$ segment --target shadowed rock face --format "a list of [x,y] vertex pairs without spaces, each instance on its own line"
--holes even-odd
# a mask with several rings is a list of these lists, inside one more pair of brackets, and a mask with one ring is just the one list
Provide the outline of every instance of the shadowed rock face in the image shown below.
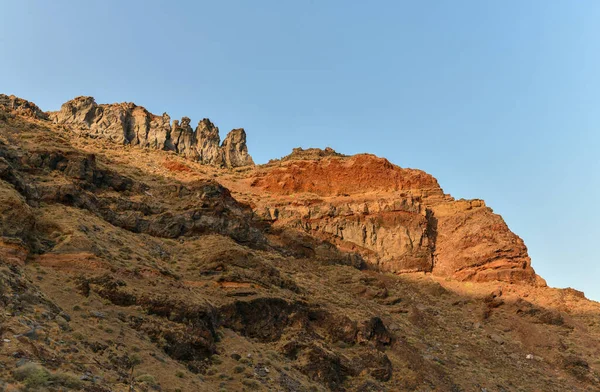
[[[26,203],[23,197],[6,182],[0,179],[0,260],[11,265],[22,265],[24,262],[29,252],[25,244],[32,229],[35,223],[33,213],[31,209]],[[3,158],[0,162],[0,171],[5,174],[8,164]]]
[[[166,113],[161,116],[154,115],[142,107],[132,103],[104,104],[98,105],[92,97],[78,97],[65,103],[58,112],[49,113],[51,118],[55,123],[70,126],[74,132],[93,137],[107,139],[116,143],[175,152],[189,159],[210,165],[232,167],[254,165],[246,144],[246,135],[243,129],[234,129],[227,136],[221,146],[218,128],[206,118],[200,121],[196,129],[192,129],[189,118],[185,117],[170,124],[170,118]],[[7,106],[11,102],[6,98]]]

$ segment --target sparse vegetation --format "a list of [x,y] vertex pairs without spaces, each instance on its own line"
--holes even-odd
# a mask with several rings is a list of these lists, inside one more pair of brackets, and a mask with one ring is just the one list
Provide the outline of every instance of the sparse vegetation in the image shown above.
[[[343,172],[322,172],[327,181],[303,184],[318,192],[285,193],[286,180],[294,185],[300,174],[288,170],[323,160],[347,159],[314,149],[315,159],[277,161],[274,165],[230,171],[193,163],[161,151],[120,146],[95,138],[78,135],[70,128],[60,132],[48,121],[17,116],[0,123],[0,240],[0,357],[0,380],[27,391],[82,390],[157,390],[186,391],[219,390],[284,390],[288,391],[359,390],[598,390],[600,305],[585,299],[582,293],[507,282],[468,282],[428,273],[393,274],[367,269],[340,249],[353,249],[351,225],[382,224],[401,243],[413,248],[434,238],[420,238],[429,226],[420,212],[427,210],[425,193],[411,194],[407,189],[369,191],[359,195],[345,182],[328,194],[322,194]],[[376,180],[385,185],[385,174],[395,166],[377,161]],[[190,170],[171,171],[162,164],[167,160],[188,165]],[[418,263],[424,260],[412,254],[400,260]],[[465,211],[476,212],[482,207],[465,203]],[[366,231],[365,236],[381,245],[381,238]],[[410,185],[419,184],[420,177],[409,173]],[[494,232],[482,233],[492,244],[496,238]],[[470,217],[461,215],[457,220],[468,226]],[[268,177],[271,170],[281,170],[281,176]],[[478,231],[467,238],[477,245]],[[354,166],[353,175],[360,175],[363,167]],[[328,168],[340,169],[345,165],[333,163]],[[409,226],[398,232],[398,222]]]
[[29,362],[17,368],[13,373],[15,379],[22,382],[25,386],[26,390],[31,391],[36,391],[51,386],[61,386],[67,388],[76,389],[82,387],[82,382],[75,376],[71,374],[58,372],[50,372],[38,363]]
[[237,374],[242,373],[243,373],[246,368],[243,366],[238,365],[233,368],[233,372]]
[[149,374],[143,374],[136,377],[136,381],[140,383],[144,383],[153,386],[157,385],[157,383],[155,377]]

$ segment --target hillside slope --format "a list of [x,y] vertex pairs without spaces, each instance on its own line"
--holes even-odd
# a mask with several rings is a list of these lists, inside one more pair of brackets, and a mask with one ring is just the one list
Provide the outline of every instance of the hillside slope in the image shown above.
[[[195,133],[186,128],[188,153],[101,135],[131,135],[132,109],[154,122],[155,117],[138,106],[102,106],[102,113],[124,109],[120,127],[91,125],[90,115],[57,116],[16,97],[0,96],[0,304],[0,390],[168,391],[344,391],[600,391],[600,304],[586,299],[580,291],[548,288],[532,269],[525,245],[482,200],[456,200],[442,191],[434,177],[418,170],[404,169],[371,155],[344,156],[329,150],[295,150],[290,156],[259,166],[253,165],[238,131],[230,144],[201,144],[199,135],[213,124],[204,119]],[[178,129],[166,122],[165,141]]]

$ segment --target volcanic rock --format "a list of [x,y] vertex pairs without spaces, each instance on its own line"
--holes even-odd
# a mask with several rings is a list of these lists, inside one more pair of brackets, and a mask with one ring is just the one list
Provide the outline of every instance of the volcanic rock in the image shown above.
[[221,147],[225,166],[232,167],[255,165],[251,157],[248,153],[246,142],[246,134],[243,128],[233,129],[225,138]]
[[419,170],[401,168],[373,155],[364,154],[346,157],[331,151],[295,149],[293,153],[276,164],[272,162],[256,175],[250,185],[277,196],[276,205],[271,205],[262,199],[257,202],[263,218],[278,225],[300,229],[318,238],[334,243],[341,249],[359,253],[372,265],[384,270],[399,273],[423,271],[460,280],[542,283],[533,270],[523,241],[510,230],[504,221],[480,200],[456,200],[443,192],[436,179]]
[[187,117],[183,117],[180,124],[176,119],[173,123],[172,130],[172,139],[177,153],[193,160],[198,160],[200,157],[196,148],[196,139],[195,134],[190,125],[191,120]]
[[246,135],[243,129],[232,130],[224,141],[222,146],[218,146],[220,139],[217,128],[207,119],[200,121],[195,131],[190,126],[191,119],[184,117],[180,121],[176,120],[169,124],[170,118],[166,113],[161,116],[154,115],[142,107],[131,103],[105,104],[98,105],[92,97],[78,97],[65,103],[58,112],[49,113],[55,123],[66,125],[72,130],[80,135],[109,140],[121,144],[175,152],[183,157],[209,165],[231,167],[254,165],[252,159],[248,153],[246,142]]
[[68,104],[48,122],[31,103],[14,98],[0,104],[0,360],[0,387],[34,390],[154,390],[415,391],[528,390],[563,391],[600,391],[600,305],[575,290],[544,287],[532,269],[524,242],[481,200],[457,200],[443,191],[434,177],[419,170],[402,168],[372,155],[343,156],[330,149],[296,149],[287,157],[243,170],[225,170],[223,166],[250,162],[243,131],[237,129],[219,146],[218,129],[206,118],[192,132],[188,118],[172,123],[168,115],[156,116],[133,104],[98,105],[85,96]]
[[29,247],[27,243],[35,223],[33,213],[23,197],[9,184],[0,179],[0,260],[9,264],[22,265],[24,262],[29,252]]
[[212,165],[221,166],[223,163],[223,159],[220,147],[220,141],[219,130],[209,119],[205,118],[199,122],[195,132],[197,141],[197,150],[199,154],[199,159],[202,163]]

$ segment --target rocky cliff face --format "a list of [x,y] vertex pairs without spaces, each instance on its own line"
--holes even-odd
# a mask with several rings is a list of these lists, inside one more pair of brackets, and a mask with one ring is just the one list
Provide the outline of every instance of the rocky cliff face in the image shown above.
[[118,144],[129,145],[175,152],[191,160],[210,165],[230,167],[246,166],[254,164],[248,152],[244,129],[234,129],[227,136],[221,146],[218,128],[207,119],[201,120],[195,130],[190,126],[191,121],[187,116],[170,124],[170,118],[166,113],[161,116],[154,115],[143,108],[132,103],[106,104],[98,105],[92,97],[78,97],[65,103],[58,112],[49,113],[55,123],[68,126],[75,132],[97,138],[107,139]]
[[[205,118],[199,122],[196,131],[198,153],[200,157],[200,162],[213,165],[219,166],[223,164],[223,153],[220,147],[220,140],[219,131],[209,119]],[[246,148],[245,139],[244,138],[243,147]]]
[[254,165],[254,163],[248,152],[245,140],[246,140],[246,134],[243,128],[232,130],[226,137],[222,145],[223,161],[227,167],[233,167]]
[[[543,280],[534,273],[524,242],[508,228],[504,221],[480,200],[456,200],[443,192],[436,179],[423,171],[398,167],[384,159],[366,154],[347,157],[329,148],[324,150],[296,148],[290,155],[262,166],[247,174],[244,182],[248,187],[240,192],[246,194],[257,216],[275,227],[296,230],[333,245],[343,251],[360,255],[368,265],[394,273],[427,272],[460,280],[521,282],[544,285]],[[132,103],[99,105],[90,97],[78,97],[62,105],[61,110],[47,115],[33,104],[15,97],[0,96],[0,104],[13,111],[43,120],[48,118],[78,134],[122,144],[173,152],[191,161],[214,166],[235,167],[255,165],[247,150],[245,129],[233,129],[220,144],[219,129],[208,119],[201,120],[194,131],[188,116],[170,123],[169,115],[157,116]],[[240,185],[231,184],[232,190]]]
[[38,106],[33,103],[23,99],[17,97],[13,95],[8,96],[4,94],[0,94],[0,107],[3,107],[10,111],[29,117],[41,119],[48,119],[47,114],[41,110]]
[[423,271],[460,280],[521,282],[544,284],[531,267],[527,250],[522,240],[509,230],[502,217],[496,214],[480,200],[456,200],[442,191],[435,178],[422,171],[397,167],[386,160],[370,155],[340,156],[330,152],[301,151],[295,150],[293,154],[262,168],[252,180],[251,186],[273,195],[274,199],[262,198],[257,200],[257,210],[263,218],[278,226],[294,227],[323,240],[330,241],[342,249],[357,252],[370,264],[395,273]]
[[[344,156],[330,149],[296,149],[288,157],[240,170],[224,170],[214,166],[244,164],[243,131],[237,130],[220,146],[217,127],[203,119],[194,132],[187,117],[172,124],[168,116],[154,116],[134,104],[98,105],[86,98],[65,106],[60,124],[54,123],[32,103],[13,97],[0,96],[0,381],[0,390],[81,390],[99,392],[134,390],[227,391],[471,391],[490,390],[600,391],[600,306],[576,290],[544,288],[531,268],[524,244],[482,200],[456,200],[443,192],[435,178],[419,170],[401,168],[373,155]],[[119,143],[140,148],[118,148]]]

